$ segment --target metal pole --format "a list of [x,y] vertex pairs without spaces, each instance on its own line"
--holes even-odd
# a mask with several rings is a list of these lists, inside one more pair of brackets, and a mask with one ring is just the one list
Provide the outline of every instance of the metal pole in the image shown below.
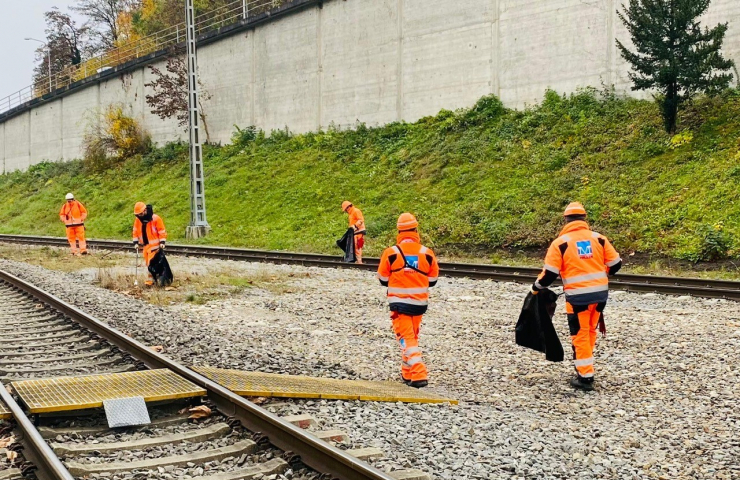
[[193,0],[186,0],[186,42],[188,73],[188,92],[190,147],[191,181],[191,221],[186,230],[186,238],[197,238],[205,236],[210,230],[206,215],[202,153],[199,124],[200,120],[197,88],[198,84],[197,77],[196,41]]
[[243,13],[242,15],[244,20],[246,20],[248,16],[247,0],[242,0]]

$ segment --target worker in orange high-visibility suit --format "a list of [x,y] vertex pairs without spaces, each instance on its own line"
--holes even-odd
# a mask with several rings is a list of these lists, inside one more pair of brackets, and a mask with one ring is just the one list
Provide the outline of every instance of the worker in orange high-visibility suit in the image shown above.
[[67,237],[71,250],[72,255],[87,255],[84,223],[87,217],[87,211],[82,203],[76,200],[72,193],[67,193],[65,202],[61,208],[59,214],[60,220],[65,223]]
[[[134,208],[133,243],[135,247],[143,246],[143,254],[147,267],[160,249],[164,250],[166,245],[166,240],[167,234],[163,220],[157,215],[152,212],[151,206],[147,206],[142,202],[137,202]],[[149,273],[145,285],[153,285],[153,275]]]
[[566,224],[557,239],[552,242],[546,255],[544,269],[533,286],[533,294],[551,285],[559,275],[562,281],[566,298],[566,310],[573,348],[576,375],[570,382],[573,387],[585,390],[593,390],[594,376],[594,359],[593,355],[597,334],[597,326],[604,335],[606,331],[603,319],[603,313],[608,297],[608,275],[615,275],[623,265],[620,256],[606,237],[591,230],[586,222],[586,211],[581,203],[575,202],[568,205],[564,213]]
[[350,202],[345,200],[342,204],[342,210],[348,214],[349,228],[354,228],[354,242],[356,258],[357,258],[356,263],[362,264],[362,252],[364,245],[366,231],[364,217],[361,211]]
[[378,278],[381,284],[387,287],[387,297],[391,314],[393,329],[400,346],[402,359],[401,374],[402,380],[408,385],[418,388],[425,387],[428,383],[428,372],[422,358],[422,352],[419,346],[419,332],[423,314],[427,311],[429,296],[429,287],[436,285],[439,273],[438,262],[432,250],[422,245],[417,229],[419,223],[411,213],[402,213],[397,222],[398,235],[396,245],[385,250],[382,255],[378,269]]

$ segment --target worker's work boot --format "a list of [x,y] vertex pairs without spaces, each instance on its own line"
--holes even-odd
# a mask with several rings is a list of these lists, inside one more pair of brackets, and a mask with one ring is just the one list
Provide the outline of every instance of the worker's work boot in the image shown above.
[[407,384],[410,386],[416,388],[422,388],[427,386],[429,381],[425,380],[419,380],[417,381],[412,381]]
[[594,389],[593,382],[593,378],[587,379],[581,377],[577,375],[570,380],[570,384],[572,387],[586,391],[593,391]]
[[400,373],[400,378],[404,384],[409,385],[411,382],[411,380],[407,379],[401,374]]

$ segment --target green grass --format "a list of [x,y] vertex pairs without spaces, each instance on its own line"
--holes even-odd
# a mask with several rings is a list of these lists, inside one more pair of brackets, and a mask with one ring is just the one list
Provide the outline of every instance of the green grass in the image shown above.
[[[730,91],[716,99],[700,99],[682,113],[679,135],[672,138],[663,131],[657,107],[652,102],[618,98],[586,90],[565,98],[548,91],[541,105],[522,111],[507,110],[495,97],[484,97],[471,110],[445,111],[414,123],[395,123],[374,129],[359,125],[351,131],[329,131],[292,136],[277,131],[268,136],[249,128],[235,132],[232,144],[205,148],[207,209],[213,232],[203,243],[274,249],[338,253],[333,241],[345,230],[346,218],[340,211],[341,200],[349,199],[364,211],[368,227],[370,255],[393,243],[395,218],[406,209],[418,215],[424,242],[446,255],[491,257],[501,248],[518,249],[541,248],[558,234],[563,207],[572,199],[585,202],[593,227],[611,238],[621,253],[640,252],[696,261],[740,256],[740,92]],[[0,232],[59,235],[65,232],[56,215],[68,190],[73,192],[89,208],[88,235],[94,238],[130,238],[133,205],[138,199],[152,204],[165,221],[172,240],[182,241],[189,218],[189,189],[187,147],[174,143],[101,172],[87,172],[83,162],[37,164],[26,172],[0,176],[6,206],[0,213]]]

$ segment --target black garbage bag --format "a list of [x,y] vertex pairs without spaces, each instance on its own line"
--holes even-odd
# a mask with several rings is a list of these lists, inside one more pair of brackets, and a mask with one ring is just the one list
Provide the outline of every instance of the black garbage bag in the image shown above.
[[549,289],[545,289],[534,295],[530,292],[526,298],[516,326],[515,333],[516,343],[521,346],[545,353],[547,361],[560,362],[564,360],[564,351],[552,322],[553,317],[557,303],[558,295]]
[[148,270],[153,277],[155,284],[159,286],[167,286],[172,284],[174,277],[164,252],[160,249],[155,255],[149,263]]
[[354,263],[357,261],[355,252],[354,229],[350,227],[345,233],[342,238],[336,241],[337,246],[344,251],[343,261],[347,263]]

